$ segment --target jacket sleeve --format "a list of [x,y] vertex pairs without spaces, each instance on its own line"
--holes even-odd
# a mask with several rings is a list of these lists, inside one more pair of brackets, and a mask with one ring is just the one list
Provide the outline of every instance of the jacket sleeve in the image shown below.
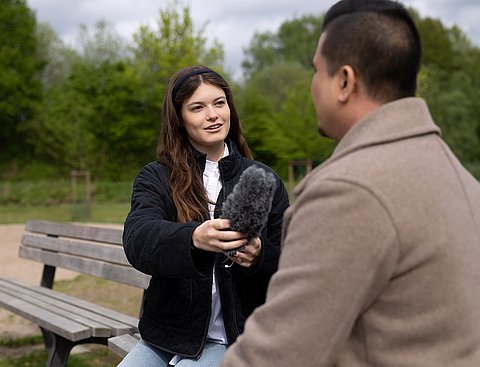
[[168,179],[165,168],[157,163],[151,163],[143,168],[134,181],[132,193],[131,207],[124,224],[123,242],[126,255],[130,263],[138,270],[149,275],[178,278],[184,278],[191,277],[198,273],[192,256],[191,245],[193,230],[201,223],[197,222],[177,223],[174,205],[169,192]]
[[344,182],[323,182],[305,190],[286,213],[284,245],[278,271],[273,275],[268,289],[266,303],[256,309],[246,322],[245,331],[227,351],[221,367],[247,366],[280,367],[297,365],[317,367],[337,365],[338,354],[345,346],[357,318],[375,298],[388,281],[399,255],[396,231],[389,214],[381,204],[369,191]]

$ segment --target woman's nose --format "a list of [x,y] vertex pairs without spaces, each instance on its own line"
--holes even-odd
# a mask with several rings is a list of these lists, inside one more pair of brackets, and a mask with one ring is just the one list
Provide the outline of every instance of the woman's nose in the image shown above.
[[218,117],[218,115],[214,108],[212,107],[213,108],[209,108],[208,111],[207,120],[210,121],[215,121]]

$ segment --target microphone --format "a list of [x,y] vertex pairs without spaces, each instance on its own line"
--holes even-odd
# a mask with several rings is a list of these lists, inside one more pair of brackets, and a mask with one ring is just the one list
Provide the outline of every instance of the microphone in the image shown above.
[[[267,222],[269,213],[271,209],[274,194],[276,187],[276,181],[274,176],[271,172],[267,172],[262,168],[253,164],[245,170],[241,175],[238,181],[222,206],[222,213],[220,218],[229,219],[231,224],[231,230],[246,233],[248,241],[259,236]],[[223,251],[226,256],[233,256],[238,251],[242,250],[244,246],[233,250]]]

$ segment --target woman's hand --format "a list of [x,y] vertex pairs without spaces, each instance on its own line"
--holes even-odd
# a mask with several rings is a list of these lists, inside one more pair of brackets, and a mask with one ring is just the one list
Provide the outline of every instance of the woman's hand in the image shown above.
[[261,251],[261,242],[260,238],[252,238],[249,243],[240,250],[237,250],[235,254],[229,257],[240,266],[246,267],[250,267],[256,263],[257,263],[260,257]]
[[194,247],[207,251],[220,252],[236,249],[247,244],[246,234],[239,232],[229,230],[230,226],[230,221],[227,219],[212,219],[204,222],[193,231],[192,238]]

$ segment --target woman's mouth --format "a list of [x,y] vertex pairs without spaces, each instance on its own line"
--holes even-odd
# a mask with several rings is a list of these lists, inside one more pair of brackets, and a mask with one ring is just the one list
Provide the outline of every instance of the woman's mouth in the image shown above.
[[206,128],[205,130],[212,131],[212,130],[216,130],[222,127],[222,125],[220,124],[216,124],[212,125]]

